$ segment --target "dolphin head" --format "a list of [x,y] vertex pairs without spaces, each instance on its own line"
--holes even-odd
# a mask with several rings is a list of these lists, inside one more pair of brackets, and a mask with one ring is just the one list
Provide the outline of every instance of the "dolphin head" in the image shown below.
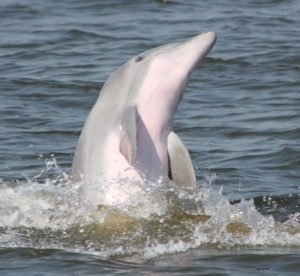
[[181,99],[186,85],[194,69],[205,57],[216,41],[216,34],[213,32],[206,32],[198,35],[183,43],[175,43],[163,45],[144,52],[134,57],[124,64],[116,71],[109,78],[102,89],[98,101],[106,105],[106,99],[110,103],[112,98],[118,99],[115,103],[115,110],[126,110],[128,106],[136,106],[140,114],[148,111],[152,113],[159,110],[164,111],[167,116],[163,117],[158,113],[160,122],[170,122],[170,118],[172,118]]
[[[129,91],[135,91],[134,99],[139,114],[143,119],[149,130],[155,132],[159,131],[159,136],[169,132],[172,128],[173,119],[175,112],[182,97],[184,90],[192,72],[199,63],[207,54],[214,44],[216,39],[216,33],[209,32],[198,35],[183,43],[176,43],[164,45],[150,50],[136,56],[131,59],[128,64],[135,73],[135,79],[132,83],[140,87]],[[153,124],[153,129],[150,128]]]

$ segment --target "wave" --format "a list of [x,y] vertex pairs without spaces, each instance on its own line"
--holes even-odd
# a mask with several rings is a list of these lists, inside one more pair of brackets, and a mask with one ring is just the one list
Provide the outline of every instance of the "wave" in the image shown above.
[[[70,181],[67,174],[61,171],[54,158],[53,160],[46,160],[46,168],[37,176],[25,180],[9,181],[2,180],[0,187],[0,246],[8,247],[52,248],[91,253],[106,257],[118,255],[123,256],[129,256],[137,254],[145,258],[153,258],[161,254],[186,251],[191,248],[210,247],[222,249],[246,247],[266,247],[270,246],[291,247],[300,247],[300,215],[295,206],[299,206],[299,197],[295,195],[284,198],[261,197],[252,199],[231,202],[220,192],[214,190],[209,183],[203,184],[197,190],[183,189],[168,183],[153,184],[147,187],[142,195],[134,198],[127,204],[112,206],[101,205],[97,206],[80,200],[80,185],[73,185]],[[282,222],[277,219],[279,212],[283,212],[286,220]]]

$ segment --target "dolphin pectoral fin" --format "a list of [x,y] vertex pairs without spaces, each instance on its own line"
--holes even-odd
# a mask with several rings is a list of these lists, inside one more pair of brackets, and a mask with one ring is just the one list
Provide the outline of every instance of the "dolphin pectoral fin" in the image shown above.
[[120,147],[120,151],[125,157],[130,164],[132,164],[135,162],[137,154],[137,111],[135,106],[128,108],[128,109],[124,114],[121,124],[121,132]]
[[181,140],[178,135],[171,131],[167,139],[167,144],[169,159],[169,174],[173,182],[179,186],[186,187],[192,187],[197,188],[197,183],[195,174],[191,158],[187,149]]

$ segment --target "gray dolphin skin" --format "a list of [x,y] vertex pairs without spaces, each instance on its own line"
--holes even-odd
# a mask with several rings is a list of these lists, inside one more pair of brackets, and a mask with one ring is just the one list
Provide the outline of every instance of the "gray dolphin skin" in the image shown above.
[[[182,97],[187,83],[193,70],[207,54],[214,44],[216,39],[215,33],[207,32],[196,36],[184,43],[167,44],[150,50],[134,57],[112,74],[104,85],[97,100],[86,121],[78,142],[73,161],[71,177],[73,183],[81,183],[82,195],[83,199],[102,204],[103,195],[97,195],[97,191],[104,191],[98,187],[110,185],[122,181],[143,183],[172,180],[176,184],[180,186],[197,187],[196,179],[191,159],[188,151],[179,137],[172,131],[174,115]],[[119,190],[113,197],[117,203],[122,196]],[[106,200],[105,204],[115,204],[111,200]],[[124,189],[131,189],[130,185],[124,185]],[[107,190],[109,194],[114,190]]]

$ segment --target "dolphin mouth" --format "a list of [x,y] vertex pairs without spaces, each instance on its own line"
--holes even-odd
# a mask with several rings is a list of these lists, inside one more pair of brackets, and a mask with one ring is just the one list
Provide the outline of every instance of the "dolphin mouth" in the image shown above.
[[215,43],[217,38],[216,33],[212,32],[202,33],[197,35],[190,39],[185,42],[179,44],[175,44],[173,49],[170,53],[169,58],[176,64],[180,65],[181,68],[185,68],[185,71],[188,75],[192,73],[194,69],[205,57],[211,49]]

